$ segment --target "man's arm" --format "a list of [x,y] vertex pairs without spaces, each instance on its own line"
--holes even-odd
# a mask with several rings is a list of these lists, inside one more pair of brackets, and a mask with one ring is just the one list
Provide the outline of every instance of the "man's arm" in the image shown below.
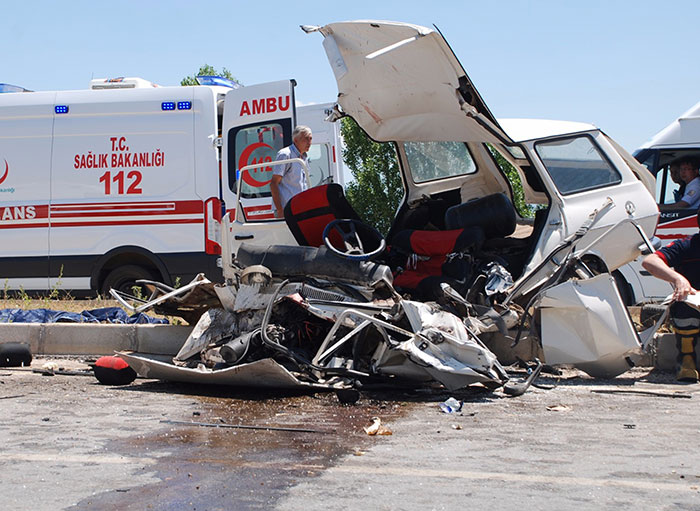
[[282,176],[278,175],[273,175],[270,184],[270,189],[273,201],[276,211],[276,218],[283,218],[284,212],[281,203],[280,195],[278,186],[282,179]]
[[678,301],[684,301],[688,294],[696,294],[697,290],[693,289],[688,280],[681,274],[677,272],[667,265],[665,261],[655,253],[647,256],[643,259],[642,264],[643,268],[656,277],[667,282],[671,283],[674,288],[673,300]]
[[688,208],[690,205],[686,202],[687,201],[681,200],[674,203],[660,205],[659,208],[662,211],[672,210],[677,209]]

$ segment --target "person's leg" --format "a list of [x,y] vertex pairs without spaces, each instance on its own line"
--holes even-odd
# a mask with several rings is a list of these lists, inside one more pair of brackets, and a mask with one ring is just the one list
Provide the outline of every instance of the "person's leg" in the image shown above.
[[700,332],[700,316],[695,309],[683,303],[674,303],[671,307],[671,319],[675,335],[678,352],[677,364],[678,368],[676,377],[678,381],[697,382],[699,377],[697,367],[696,354]]

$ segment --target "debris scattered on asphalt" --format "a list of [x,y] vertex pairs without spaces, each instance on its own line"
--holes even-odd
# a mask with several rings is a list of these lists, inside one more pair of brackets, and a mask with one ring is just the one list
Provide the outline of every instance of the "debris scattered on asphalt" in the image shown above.
[[134,381],[138,374],[121,358],[113,356],[103,356],[96,361],[93,368],[94,374],[98,381],[104,385],[127,385]]
[[562,412],[569,411],[571,408],[569,406],[561,404],[556,404],[558,405],[550,405],[545,408],[549,411]]
[[535,358],[535,366],[531,367],[522,361],[526,366],[528,376],[523,381],[517,382],[508,382],[503,388],[504,393],[512,397],[517,397],[523,395],[536,380],[543,369],[543,365],[539,359]]
[[335,431],[327,431],[304,428],[283,427],[275,426],[262,426],[238,424],[216,423],[210,423],[189,421],[167,420],[160,420],[160,422],[166,424],[218,428],[255,430],[278,431],[305,433],[330,434],[335,433]]
[[355,389],[340,389],[336,391],[337,400],[342,404],[353,404],[357,403],[360,397],[359,391]]
[[661,392],[648,390],[634,389],[592,389],[591,393],[610,394],[631,394],[646,395],[658,397],[679,398],[689,399],[693,397],[691,394],[676,392]]
[[370,436],[383,435],[392,435],[392,431],[387,427],[383,425],[379,417],[373,417],[370,425],[363,428],[366,434]]
[[57,362],[53,361],[48,361],[41,366],[41,369],[45,371],[56,371],[60,369],[60,368]]
[[41,374],[45,376],[53,376],[57,375],[72,376],[94,376],[94,373],[92,369],[78,370],[68,370],[61,368],[54,370],[41,368],[43,369],[32,369],[33,373]]
[[458,400],[453,397],[449,397],[445,402],[439,404],[440,409],[445,413],[449,414],[454,413],[460,412],[462,410],[463,402]]

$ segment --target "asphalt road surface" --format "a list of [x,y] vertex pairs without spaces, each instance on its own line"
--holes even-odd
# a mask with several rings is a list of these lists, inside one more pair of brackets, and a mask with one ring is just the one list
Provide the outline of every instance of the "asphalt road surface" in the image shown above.
[[[446,414],[438,406],[450,395],[435,392],[364,394],[356,405],[341,405],[333,394],[295,395],[181,385],[140,379],[126,387],[100,386],[92,376],[44,375],[31,371],[0,368],[0,492],[3,510],[242,510],[253,509],[306,510],[374,510],[529,509],[700,510],[700,385],[676,385],[669,376],[638,369],[604,382],[570,370],[562,378],[544,377],[538,381],[555,388],[529,390],[523,397],[509,398],[499,394],[462,392],[454,396],[465,402],[460,413]],[[370,437],[362,430],[377,416],[393,434]],[[77,360],[57,361],[67,371],[85,367]],[[35,360],[32,368],[40,368],[47,360]]]

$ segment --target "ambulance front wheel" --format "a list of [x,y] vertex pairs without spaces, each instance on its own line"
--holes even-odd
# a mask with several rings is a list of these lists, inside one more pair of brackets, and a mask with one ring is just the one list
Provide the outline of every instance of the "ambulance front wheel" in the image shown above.
[[147,297],[150,292],[141,285],[136,284],[136,281],[141,279],[150,280],[154,280],[153,274],[145,268],[135,265],[125,265],[113,269],[106,277],[101,288],[101,292],[102,296],[109,296],[109,290],[113,288],[120,292],[132,295],[139,295]]

